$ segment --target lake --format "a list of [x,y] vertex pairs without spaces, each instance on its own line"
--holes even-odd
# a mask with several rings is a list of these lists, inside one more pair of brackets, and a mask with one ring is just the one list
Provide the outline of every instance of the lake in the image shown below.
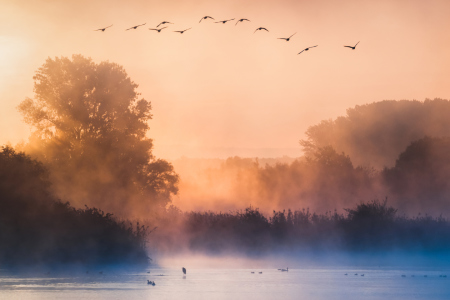
[[[91,271],[87,274],[81,272],[70,276],[59,274],[45,273],[38,276],[11,275],[0,271],[0,299],[16,300],[55,299],[91,299],[100,300],[127,299],[131,300],[146,299],[309,299],[425,299],[450,299],[450,278],[442,275],[450,275],[449,269],[390,269],[384,267],[365,269],[339,267],[329,268],[289,269],[288,273],[274,269],[207,269],[187,269],[187,274],[183,275],[181,268],[154,268],[137,272],[103,271],[102,275],[97,271]],[[147,285],[147,280],[155,281],[155,286]]]

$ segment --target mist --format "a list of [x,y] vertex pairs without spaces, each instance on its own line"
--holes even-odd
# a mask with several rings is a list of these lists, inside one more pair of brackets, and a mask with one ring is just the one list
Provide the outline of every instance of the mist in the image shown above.
[[255,207],[266,213],[270,213],[274,210],[309,208],[313,211],[323,213],[336,209],[340,212],[363,201],[388,198],[390,203],[410,216],[425,214],[450,216],[448,202],[450,189],[447,183],[450,161],[446,154],[450,150],[448,142],[450,123],[450,104],[448,100],[436,99],[422,101],[383,101],[347,109],[347,116],[338,117],[334,120],[323,121],[307,130],[308,139],[299,141],[305,153],[302,157],[270,159],[231,157],[227,159],[196,159],[182,158],[171,162],[180,176],[179,194],[173,198],[173,204],[186,211],[193,210],[229,211],[243,209],[249,206]]

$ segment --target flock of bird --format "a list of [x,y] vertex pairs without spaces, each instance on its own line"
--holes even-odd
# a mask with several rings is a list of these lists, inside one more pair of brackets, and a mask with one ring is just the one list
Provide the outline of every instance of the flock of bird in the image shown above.
[[[164,29],[168,28],[170,26],[159,27],[164,25],[175,24],[168,21],[162,21],[154,28],[149,28],[149,30],[155,31],[159,33]],[[224,20],[216,21],[213,17],[209,16],[205,16],[200,19],[199,24],[204,20],[210,19],[214,21],[214,23],[220,23],[225,24],[235,20],[235,18]],[[250,20],[245,18],[241,18],[236,21],[235,26],[245,21],[250,22]],[[313,48],[318,47],[318,45],[313,45],[315,46],[310,46],[302,50],[297,54],[300,54]],[[127,31],[132,29],[136,29],[139,27],[146,25],[146,23],[136,25],[124,30]],[[256,33],[258,31],[265,31],[269,32],[268,28],[263,27],[259,27],[252,33]],[[111,25],[106,27],[93,30],[96,31],[101,31],[103,32],[114,25]],[[182,30],[172,31],[181,34],[193,28],[192,27]],[[286,38],[277,38],[289,42],[290,40],[296,33],[295,33],[290,36]],[[359,43],[359,41],[353,46],[349,46],[347,45],[343,46],[351,49],[354,50]]]

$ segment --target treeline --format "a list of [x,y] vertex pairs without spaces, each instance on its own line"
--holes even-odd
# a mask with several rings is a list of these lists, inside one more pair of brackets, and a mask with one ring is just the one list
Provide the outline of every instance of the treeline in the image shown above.
[[450,249],[450,221],[441,217],[436,218],[426,215],[419,215],[413,218],[398,214],[397,210],[387,205],[387,201],[382,202],[376,200],[365,203],[361,203],[350,209],[346,209],[344,214],[329,211],[323,214],[312,213],[307,209],[292,211],[274,211],[270,217],[266,217],[257,209],[250,207],[242,211],[225,213],[203,212],[194,212],[184,213],[175,209],[170,209],[164,221],[159,219],[161,227],[150,239],[155,251],[163,251],[167,253],[184,251],[205,252],[213,254],[232,253],[264,254],[279,251],[337,251],[360,252],[399,251],[415,253],[431,252],[438,253],[447,253]]
[[64,203],[54,198],[50,192],[49,174],[42,164],[21,153],[16,153],[11,147],[4,147],[0,152],[0,267],[11,267],[44,265],[48,266],[66,264],[95,265],[118,264],[147,264],[149,260],[146,251],[146,243],[147,227],[138,224],[134,225],[127,221],[122,221],[96,208],[74,209],[68,202]]
[[[234,157],[224,160],[220,165],[206,168],[196,168],[194,159],[190,165],[190,174],[185,169],[180,169],[180,201],[174,200],[174,204],[186,211],[196,210],[226,211],[251,205],[259,208],[263,213],[290,208],[297,210],[308,206],[312,211],[321,212],[337,209],[341,212],[343,207],[351,207],[362,200],[388,197],[391,204],[410,216],[420,212],[435,215],[450,216],[450,181],[450,137],[424,137],[410,143],[398,156],[394,166],[377,169],[354,165],[350,156],[345,153],[339,153],[331,146],[317,147],[307,155],[292,162],[263,165],[256,159]],[[177,161],[175,168],[181,163]]]

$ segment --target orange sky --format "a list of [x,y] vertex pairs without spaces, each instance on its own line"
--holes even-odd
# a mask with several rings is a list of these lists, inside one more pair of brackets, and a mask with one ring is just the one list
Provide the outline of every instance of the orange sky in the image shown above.
[[[200,1],[102,1],[2,0],[0,6],[0,144],[16,143],[27,138],[30,131],[15,108],[26,97],[33,97],[33,74],[48,57],[82,54],[97,61],[108,60],[123,65],[132,80],[140,85],[139,90],[144,98],[152,102],[154,117],[149,135],[154,139],[156,156],[171,159],[184,155],[192,157],[263,156],[300,155],[299,141],[308,127],[322,120],[343,115],[348,107],[388,99],[450,98],[450,1],[391,1],[264,1]],[[197,23],[204,14],[218,19],[247,18],[253,22],[238,24],[216,24],[208,20]],[[164,20],[176,23],[160,33],[147,30]],[[318,44],[318,48],[296,55],[302,48]],[[361,41],[355,51],[342,47]],[[276,38],[288,36],[297,32],[289,43]],[[181,36],[171,31],[193,27]],[[270,32],[253,32],[259,25],[268,28]],[[135,30],[124,30],[140,23],[148,24]],[[104,32],[92,30],[114,24]]]

